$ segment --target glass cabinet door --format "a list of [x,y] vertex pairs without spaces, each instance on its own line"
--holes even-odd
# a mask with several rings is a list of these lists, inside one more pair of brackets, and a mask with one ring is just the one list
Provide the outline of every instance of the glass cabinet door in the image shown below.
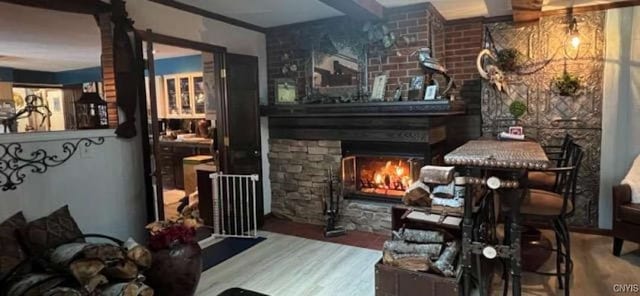
[[179,113],[178,109],[177,94],[177,88],[176,79],[174,78],[168,78],[166,79],[165,80],[165,84],[167,104],[167,111],[169,115],[178,115]]
[[202,76],[194,76],[193,78],[194,90],[194,97],[195,113],[198,114],[204,114],[205,112],[205,102],[206,98],[205,95],[204,80]]
[[191,98],[190,91],[191,88],[190,85],[189,77],[181,77],[179,78],[180,84],[180,98],[182,115],[191,115],[193,114]]

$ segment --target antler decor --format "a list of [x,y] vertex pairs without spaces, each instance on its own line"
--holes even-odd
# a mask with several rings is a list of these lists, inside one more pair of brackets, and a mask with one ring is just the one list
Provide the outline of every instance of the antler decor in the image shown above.
[[96,139],[82,138],[75,142],[66,142],[62,144],[63,155],[51,155],[43,149],[39,149],[27,154],[22,147],[21,143],[12,143],[4,144],[0,143],[0,186],[2,191],[16,190],[17,186],[23,183],[27,173],[45,173],[51,167],[55,167],[64,163],[74,155],[80,146],[89,147],[93,145],[101,145],[105,142],[103,136]]

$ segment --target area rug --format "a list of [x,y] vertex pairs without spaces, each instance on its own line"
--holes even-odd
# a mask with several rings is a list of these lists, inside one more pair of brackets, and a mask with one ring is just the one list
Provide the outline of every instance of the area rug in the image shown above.
[[239,288],[232,288],[227,290],[217,295],[220,296],[268,296],[268,295],[256,292],[243,289]]
[[265,240],[267,238],[261,237],[255,238],[226,238],[202,250],[203,268],[203,272],[235,256],[248,249]]

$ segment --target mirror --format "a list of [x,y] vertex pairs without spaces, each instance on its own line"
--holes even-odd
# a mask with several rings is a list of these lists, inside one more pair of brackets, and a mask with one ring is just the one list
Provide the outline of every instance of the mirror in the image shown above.
[[345,103],[366,101],[365,91],[367,88],[367,63],[366,52],[347,45],[339,46],[333,43],[334,47],[329,50],[315,49],[313,52],[312,95],[307,103]]
[[[75,130],[107,127],[106,105],[102,84],[101,54],[102,50],[101,33],[94,15],[58,11],[0,2],[0,134]],[[91,100],[87,99],[86,94],[91,94]]]

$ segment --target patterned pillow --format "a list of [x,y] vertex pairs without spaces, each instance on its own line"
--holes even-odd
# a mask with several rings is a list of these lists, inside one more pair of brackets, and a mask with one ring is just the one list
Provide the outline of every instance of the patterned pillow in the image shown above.
[[47,216],[28,223],[27,226],[20,230],[20,234],[22,241],[28,252],[32,255],[39,255],[50,249],[54,248],[60,245],[74,241],[80,241],[84,242],[84,239],[77,239],[82,233],[69,211],[68,206],[64,206]]
[[0,224],[0,279],[4,278],[5,275],[26,258],[26,255],[20,244],[17,235],[17,230],[22,228],[27,224],[22,212],[19,212],[14,215]]

